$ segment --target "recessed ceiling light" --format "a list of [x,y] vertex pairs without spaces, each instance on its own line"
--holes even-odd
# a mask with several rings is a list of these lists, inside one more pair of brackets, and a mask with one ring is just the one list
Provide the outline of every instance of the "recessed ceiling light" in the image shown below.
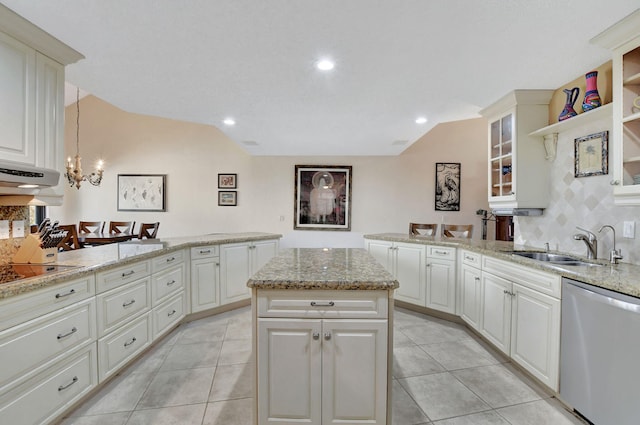
[[335,66],[334,62],[328,59],[324,59],[317,62],[316,61],[316,66],[319,70],[326,71],[332,70]]
[[235,125],[236,122],[235,121],[233,118],[225,118],[223,121],[224,124],[228,126],[232,126]]
[[415,122],[418,124],[423,124],[427,122],[427,118],[423,117],[420,117],[416,118]]

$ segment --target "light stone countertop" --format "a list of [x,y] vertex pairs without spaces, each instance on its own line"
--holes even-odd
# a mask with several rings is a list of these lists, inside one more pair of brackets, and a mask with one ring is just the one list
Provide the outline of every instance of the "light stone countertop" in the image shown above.
[[224,233],[174,238],[134,240],[122,243],[116,243],[63,252],[59,253],[58,261],[53,264],[74,267],[36,277],[28,278],[9,283],[0,284],[0,300],[85,276],[89,274],[151,258],[178,250],[192,247],[275,239],[280,239],[282,235],[276,234],[254,232],[252,233]]
[[364,249],[348,248],[292,248],[283,250],[263,267],[248,281],[247,286],[258,289],[313,289],[336,290],[393,290],[399,286],[399,282],[378,262]]
[[[450,238],[445,239],[431,236],[415,236],[397,233],[365,234],[364,239],[383,240],[393,242],[401,242],[454,247],[479,253],[555,274],[635,297],[640,297],[640,266],[626,263],[611,265],[607,259],[594,261],[602,266],[560,266],[546,262],[539,261],[512,254],[516,250],[544,251],[539,248],[535,248],[519,245],[515,245],[511,242],[474,240]],[[578,257],[588,262],[595,262],[582,257],[571,254],[571,256]]]

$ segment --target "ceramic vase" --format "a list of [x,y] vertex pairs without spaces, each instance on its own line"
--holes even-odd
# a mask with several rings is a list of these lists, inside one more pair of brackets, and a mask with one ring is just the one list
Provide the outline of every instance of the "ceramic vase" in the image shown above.
[[598,71],[591,71],[585,75],[586,81],[586,88],[585,97],[582,106],[584,112],[594,109],[601,106],[602,102],[597,89],[597,79]]
[[570,90],[565,88],[563,91],[567,96],[566,101],[564,108],[558,118],[559,121],[562,121],[577,115],[577,113],[574,108],[574,105],[577,100],[579,93],[579,87],[575,87]]

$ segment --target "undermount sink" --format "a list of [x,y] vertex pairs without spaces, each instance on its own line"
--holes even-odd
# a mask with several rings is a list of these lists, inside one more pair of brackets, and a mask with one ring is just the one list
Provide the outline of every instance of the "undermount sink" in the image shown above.
[[544,252],[530,251],[513,251],[512,254],[528,258],[538,261],[551,263],[556,265],[571,266],[602,266],[602,264],[584,261],[577,257],[560,254],[556,254]]

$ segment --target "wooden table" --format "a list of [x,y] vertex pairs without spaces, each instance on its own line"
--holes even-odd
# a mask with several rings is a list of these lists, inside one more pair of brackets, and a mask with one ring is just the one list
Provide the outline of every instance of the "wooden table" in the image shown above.
[[128,241],[138,236],[130,233],[78,233],[78,239],[81,244],[97,245]]

